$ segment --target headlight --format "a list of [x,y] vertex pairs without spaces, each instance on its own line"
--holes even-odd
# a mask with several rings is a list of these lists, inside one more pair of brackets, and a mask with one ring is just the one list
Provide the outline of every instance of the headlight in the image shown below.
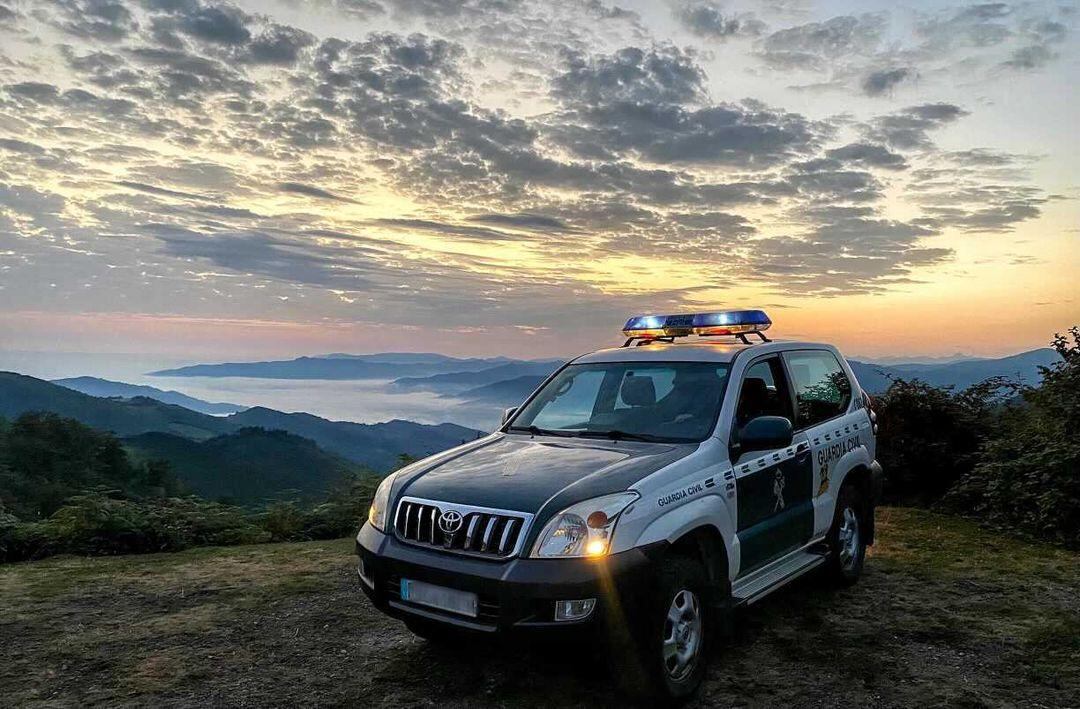
[[617,520],[624,510],[640,497],[637,492],[630,491],[596,498],[571,506],[554,517],[543,529],[534,547],[532,556],[544,558],[591,557],[603,556],[607,553]]
[[384,533],[388,516],[388,510],[390,494],[393,483],[398,473],[394,472],[384,478],[377,488],[369,510],[368,521],[377,529]]

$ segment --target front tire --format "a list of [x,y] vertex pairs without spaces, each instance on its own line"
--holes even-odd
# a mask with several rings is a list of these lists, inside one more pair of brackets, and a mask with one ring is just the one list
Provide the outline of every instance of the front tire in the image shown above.
[[838,585],[849,586],[857,582],[863,570],[866,548],[866,511],[865,502],[855,486],[848,483],[841,488],[834,514],[834,519],[827,538],[829,550],[827,564],[828,574]]
[[634,629],[634,642],[611,647],[618,659],[614,669],[625,693],[637,700],[644,694],[666,705],[683,703],[697,691],[704,678],[713,629],[706,571],[700,562],[687,557],[675,556],[662,562],[655,600],[650,604],[640,627]]

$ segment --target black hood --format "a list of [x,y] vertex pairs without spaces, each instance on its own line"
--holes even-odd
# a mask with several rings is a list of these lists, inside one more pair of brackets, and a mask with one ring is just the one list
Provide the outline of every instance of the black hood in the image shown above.
[[409,475],[400,489],[400,494],[438,501],[534,513],[546,517],[576,502],[605,494],[623,491],[639,480],[696,450],[698,444],[673,444],[552,437],[521,434],[502,434],[489,441]]

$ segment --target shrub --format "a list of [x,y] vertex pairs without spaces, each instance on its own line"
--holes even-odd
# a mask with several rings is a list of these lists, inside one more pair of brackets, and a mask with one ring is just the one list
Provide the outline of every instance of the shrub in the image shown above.
[[243,544],[269,541],[270,535],[258,526],[243,509],[192,498],[175,498],[138,501],[118,498],[108,491],[97,491],[71,498],[47,520],[40,522],[0,522],[0,561],[14,561],[38,558],[61,553],[96,555],[177,551],[195,546]]
[[262,527],[269,533],[271,541],[282,541],[295,540],[303,538],[304,526],[304,514],[294,502],[279,502],[271,505],[267,510],[262,519]]
[[993,428],[996,414],[1004,399],[1015,392],[1015,385],[1000,379],[991,379],[958,392],[949,388],[937,387],[918,380],[894,380],[885,393],[873,403],[878,415],[877,457],[886,472],[885,500],[893,503],[929,506],[936,502],[962,477],[973,469],[980,447]]
[[1071,341],[1065,336],[1057,335],[1053,344],[1063,361],[1044,370],[1041,386],[1021,390],[1022,404],[1011,408],[1002,416],[995,432],[985,443],[972,470],[966,473],[944,500],[948,507],[996,526],[1058,542],[1074,548],[1080,547],[1080,328],[1070,328]]

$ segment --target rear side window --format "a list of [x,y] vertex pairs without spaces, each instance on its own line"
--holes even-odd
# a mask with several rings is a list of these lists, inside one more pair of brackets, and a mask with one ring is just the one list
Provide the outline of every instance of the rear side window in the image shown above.
[[840,415],[846,411],[850,403],[852,392],[851,384],[835,356],[829,351],[798,351],[784,354],[793,383],[797,402],[796,428],[807,428]]

